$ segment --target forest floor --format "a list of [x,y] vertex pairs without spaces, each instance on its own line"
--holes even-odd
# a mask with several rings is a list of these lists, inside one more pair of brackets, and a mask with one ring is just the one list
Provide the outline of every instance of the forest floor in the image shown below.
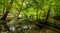
[[[48,29],[45,28],[41,30],[23,30],[19,31],[9,32],[3,32],[1,31],[0,33],[58,33],[58,32]],[[10,18],[11,20],[12,16],[11,18],[9,17],[6,19]]]
[[58,33],[58,32],[48,29],[43,29],[41,30],[24,30],[20,31],[8,32],[0,32],[3,33]]

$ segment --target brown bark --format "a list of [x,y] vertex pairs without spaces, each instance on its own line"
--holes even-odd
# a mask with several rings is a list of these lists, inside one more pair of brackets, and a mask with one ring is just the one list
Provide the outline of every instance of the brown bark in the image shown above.
[[44,28],[50,29],[59,33],[60,33],[60,30],[54,27],[49,26],[39,23],[34,20],[33,19],[32,23],[39,27]]
[[7,6],[5,14],[3,15],[1,19],[2,23],[2,24],[4,27],[6,31],[10,31],[10,30],[5,20],[6,20],[6,18],[8,14],[13,3],[13,0],[11,0],[10,4]]
[[5,14],[2,16],[1,20],[6,20],[6,18],[9,12],[10,8],[11,7],[7,7]]

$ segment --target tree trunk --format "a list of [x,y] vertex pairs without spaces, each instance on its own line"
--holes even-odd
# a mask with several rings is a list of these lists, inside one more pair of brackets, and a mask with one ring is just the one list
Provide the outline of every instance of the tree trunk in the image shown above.
[[43,24],[45,25],[49,25],[47,21],[49,17],[50,13],[50,9],[49,7],[46,18]]
[[7,7],[5,14],[2,16],[1,20],[6,20],[6,18],[9,12],[10,8],[11,7]]
[[5,14],[3,15],[1,19],[2,23],[2,24],[4,27],[6,31],[10,31],[10,30],[5,20],[6,20],[6,18],[8,14],[13,3],[13,0],[11,0],[10,4],[7,6]]

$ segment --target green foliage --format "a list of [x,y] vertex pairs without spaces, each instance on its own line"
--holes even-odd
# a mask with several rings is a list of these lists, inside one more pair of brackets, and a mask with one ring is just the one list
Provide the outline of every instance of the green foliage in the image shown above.
[[[48,12],[49,6],[51,8],[50,11],[49,19],[50,17],[54,18],[53,17],[58,15],[59,17],[60,15],[60,0],[0,0],[0,15],[2,11],[3,13],[4,6],[6,10],[6,6],[7,7],[11,5],[10,2],[13,1],[13,3],[10,9],[10,14],[16,15],[20,14],[18,13],[23,14],[22,16],[24,17],[22,17],[21,18],[25,17],[24,18],[26,17],[24,16],[25,14],[26,15],[28,19],[32,14],[34,16],[32,17],[35,21],[37,19],[37,15],[38,17],[41,21],[44,21]],[[20,21],[21,21],[21,20],[20,19]]]

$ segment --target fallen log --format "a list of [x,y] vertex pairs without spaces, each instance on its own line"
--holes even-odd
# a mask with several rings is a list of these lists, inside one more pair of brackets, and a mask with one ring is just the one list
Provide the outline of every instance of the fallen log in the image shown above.
[[39,23],[35,21],[32,21],[32,23],[39,27],[42,26],[44,28],[50,29],[59,33],[60,33],[60,29],[58,29],[54,27],[49,26]]

